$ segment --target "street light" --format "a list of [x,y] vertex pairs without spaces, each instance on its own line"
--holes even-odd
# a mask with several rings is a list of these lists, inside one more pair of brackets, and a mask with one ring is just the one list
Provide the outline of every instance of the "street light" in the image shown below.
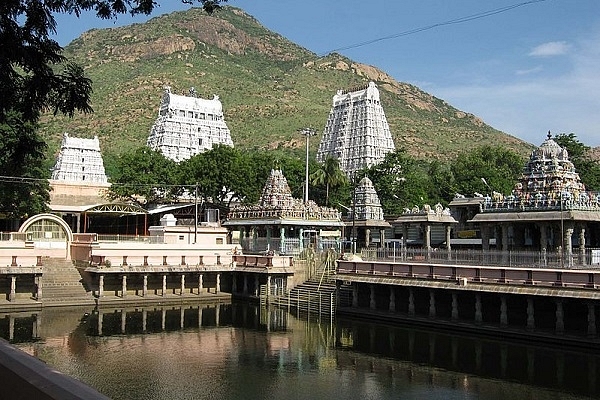
[[308,201],[309,177],[309,140],[310,136],[316,136],[316,131],[311,128],[305,128],[301,130],[300,129],[300,133],[306,137],[306,158],[305,177],[305,181],[304,202],[307,203]]

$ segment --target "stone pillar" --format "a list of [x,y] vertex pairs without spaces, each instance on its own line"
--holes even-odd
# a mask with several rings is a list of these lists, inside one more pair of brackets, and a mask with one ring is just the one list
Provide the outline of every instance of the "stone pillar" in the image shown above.
[[146,297],[148,293],[148,276],[149,275],[145,274],[143,276],[143,284],[142,297]]
[[203,274],[201,273],[199,274],[198,283],[198,294],[201,295],[203,291]]
[[43,280],[43,276],[41,275],[37,276],[36,276],[35,280],[36,286],[36,300],[40,301],[41,299],[42,301],[42,296]]
[[475,322],[477,323],[481,323],[483,319],[482,316],[482,309],[481,294],[476,292],[475,297]]
[[370,289],[370,299],[369,306],[371,310],[375,310],[376,308],[376,302],[375,289],[375,285],[373,284],[371,284],[369,285]]
[[185,325],[185,311],[183,307],[181,307],[180,310],[180,329],[184,329]]
[[260,289],[259,278],[258,274],[255,274],[254,277],[254,295],[258,297],[260,292]]
[[15,321],[15,317],[11,315],[9,315],[9,340],[14,340],[14,333]]
[[563,304],[563,300],[559,298],[556,298],[555,301],[556,308],[555,315],[556,320],[555,325],[555,332],[558,334],[563,334],[564,332],[564,317]]
[[217,273],[216,276],[216,292],[214,293],[219,293],[221,290],[221,286],[220,282],[221,278],[220,273]]
[[456,292],[453,292],[452,295],[451,314],[451,319],[455,321],[459,319],[458,302],[458,296]]
[[586,260],[585,258],[586,254],[585,249],[586,244],[585,235],[585,225],[582,224],[579,231],[579,251],[580,259],[579,264],[584,265],[586,264]]
[[379,231],[380,243],[380,247],[383,248],[385,247],[385,229],[380,229]]
[[527,299],[527,329],[530,330],[534,330],[535,328],[534,307],[533,298],[529,297]]
[[365,228],[365,246],[368,247],[370,246],[371,238],[371,230],[367,228]]
[[285,227],[281,227],[280,230],[280,252],[285,253]]
[[429,224],[425,224],[424,229],[423,239],[424,247],[425,250],[427,255],[427,259],[431,258],[430,257],[431,245],[431,227]]
[[201,327],[202,327],[203,310],[203,306],[201,305],[199,305],[198,310],[198,326]]
[[271,277],[269,274],[267,277],[267,297],[270,297],[271,293]]
[[574,228],[570,226],[565,229],[564,234],[565,251],[565,255],[567,263],[565,264],[569,267],[572,267],[573,257],[572,234],[573,236]]
[[161,330],[163,330],[164,331],[166,327],[166,309],[164,308],[162,308],[161,317]]
[[122,298],[125,298],[127,293],[127,277],[126,275],[122,275]]
[[395,296],[395,291],[394,286],[390,286],[389,308],[389,311],[394,312],[396,311]]
[[452,229],[451,225],[446,225],[445,228],[445,232],[446,250],[449,252],[448,257],[450,257],[451,245],[451,229]]
[[415,314],[414,294],[414,291],[412,287],[409,288],[409,292],[408,311],[409,315],[414,316]]
[[357,283],[353,283],[352,286],[352,307],[357,308],[358,306],[358,285]]
[[215,324],[217,328],[220,324],[220,304],[217,304],[215,308]]
[[305,229],[301,228],[299,230],[299,245],[300,249],[303,249],[304,247],[304,242],[303,238],[304,230]]
[[163,297],[166,296],[167,286],[167,276],[163,274],[162,277],[162,295]]
[[183,296],[185,292],[185,274],[182,273],[181,276],[181,282],[180,291],[180,295]]
[[500,308],[500,324],[503,325],[508,325],[507,305],[507,301],[506,296],[503,295],[499,297],[501,301]]
[[243,294],[246,295],[248,294],[248,277],[246,273],[244,273],[243,276]]
[[104,276],[105,275],[101,274],[99,276],[99,282],[98,287],[99,285],[98,297],[103,297],[104,295]]
[[588,336],[596,336],[597,331],[596,327],[595,310],[595,306],[592,302],[588,303],[588,327],[587,332]]
[[14,276],[10,276],[11,280],[9,297],[9,301],[15,301],[16,297],[16,276],[12,275]]
[[433,290],[429,290],[429,317],[434,318],[436,317],[436,313],[435,296],[435,291]]

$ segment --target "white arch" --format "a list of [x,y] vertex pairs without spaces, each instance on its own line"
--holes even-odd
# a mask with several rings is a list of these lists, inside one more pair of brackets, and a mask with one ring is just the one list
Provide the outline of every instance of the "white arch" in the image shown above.
[[53,214],[47,213],[42,213],[44,214],[39,214],[31,217],[24,222],[19,229],[18,233],[26,233],[28,228],[33,224],[38,221],[43,220],[50,220],[60,225],[64,230],[66,234],[67,238],[67,242],[70,243],[73,241],[73,233],[71,229],[67,223],[61,218]]

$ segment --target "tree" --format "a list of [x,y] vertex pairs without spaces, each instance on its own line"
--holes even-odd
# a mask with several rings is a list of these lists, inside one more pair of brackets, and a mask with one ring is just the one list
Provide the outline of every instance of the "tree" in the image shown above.
[[348,179],[345,174],[340,168],[338,159],[331,156],[327,156],[324,162],[310,175],[311,183],[316,186],[319,185],[325,185],[326,191],[325,205],[330,206],[329,199],[330,187],[336,187],[341,186],[347,183]]
[[425,168],[415,159],[407,154],[405,149],[399,149],[395,151],[387,154],[382,162],[364,171],[364,174],[370,178],[373,183],[378,195],[383,208],[384,214],[388,216],[401,214],[404,208],[410,208],[416,205],[422,208],[422,205],[430,202],[428,194],[428,177]]
[[[75,112],[89,113],[93,111],[89,101],[92,89],[91,81],[85,77],[83,68],[67,60],[62,54],[62,47],[49,36],[56,32],[55,13],[66,13],[79,15],[84,11],[93,10],[99,18],[114,18],[118,15],[128,12],[132,14],[150,14],[156,5],[155,0],[2,0],[0,6],[0,139],[7,156],[0,157],[0,170],[7,171],[14,177],[43,179],[49,176],[43,170],[45,143],[39,138],[37,126],[41,114],[46,111],[73,116]],[[29,212],[37,212],[39,207],[28,209],[19,205],[31,203],[30,198],[41,200],[49,199],[47,184],[29,185],[27,190],[15,190],[14,184],[3,181],[0,185],[0,208],[5,214],[15,217],[25,216]],[[214,12],[225,0],[197,0],[207,12]],[[25,160],[17,169],[12,167],[17,160]],[[195,0],[181,0],[185,3],[194,4]]]
[[597,160],[592,160],[588,155],[590,147],[580,142],[574,133],[557,135],[554,139],[560,146],[566,149],[569,155],[569,159],[574,165],[576,170],[587,189],[596,191],[600,190],[600,165]]
[[146,147],[141,147],[131,152],[122,154],[116,161],[118,173],[111,180],[112,185],[108,196],[113,199],[118,199],[144,206],[151,204],[171,202],[183,193],[183,188],[177,184],[177,180],[179,169],[175,161],[167,158],[159,152]]
[[515,152],[500,146],[484,146],[459,154],[455,162],[451,164],[451,170],[455,180],[455,184],[456,192],[465,195],[472,195],[475,193],[489,193],[495,191],[506,194],[509,194],[522,173],[524,162],[523,158]]

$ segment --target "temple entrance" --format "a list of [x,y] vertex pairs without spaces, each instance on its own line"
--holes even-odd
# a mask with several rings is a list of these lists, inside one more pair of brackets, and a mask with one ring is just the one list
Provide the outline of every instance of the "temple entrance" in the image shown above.
[[69,244],[73,239],[73,234],[70,228],[66,222],[58,216],[51,214],[40,214],[30,218],[23,223],[19,230],[19,234],[24,232],[26,243],[36,248],[53,249],[67,249]]

